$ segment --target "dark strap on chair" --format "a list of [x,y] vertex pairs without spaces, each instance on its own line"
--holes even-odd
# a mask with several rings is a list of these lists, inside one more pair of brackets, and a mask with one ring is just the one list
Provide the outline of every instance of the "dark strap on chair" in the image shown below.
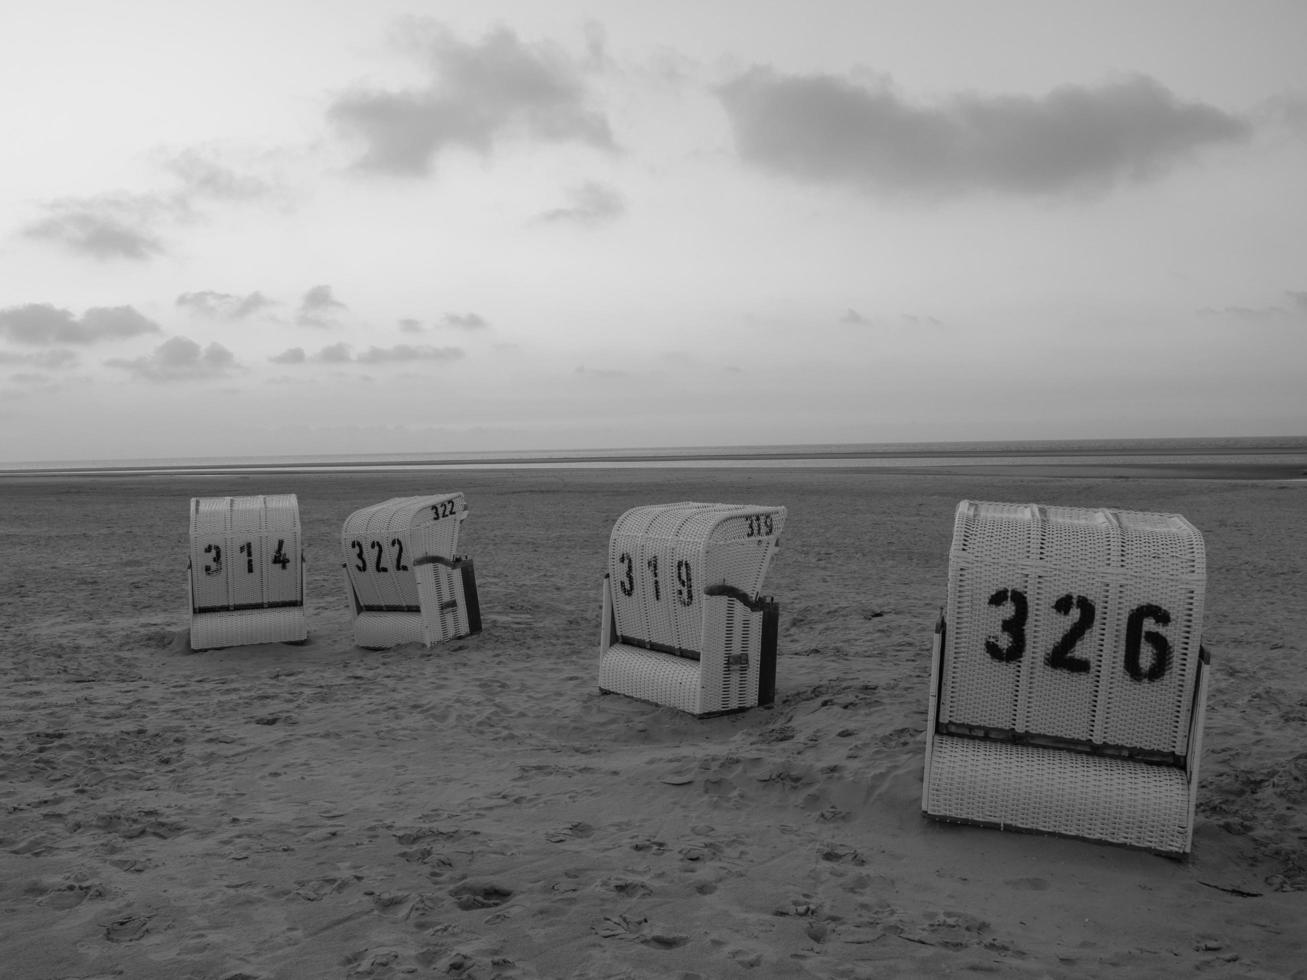
[[719,584],[706,587],[703,594],[712,597],[722,596],[734,599],[747,607],[750,611],[757,612],[766,608],[768,604],[768,599],[761,597],[752,600],[742,589],[724,584]]

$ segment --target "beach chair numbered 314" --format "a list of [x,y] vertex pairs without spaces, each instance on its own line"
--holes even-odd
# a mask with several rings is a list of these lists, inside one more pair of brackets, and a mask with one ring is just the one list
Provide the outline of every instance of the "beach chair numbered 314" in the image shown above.
[[1081,837],[1181,856],[1191,848],[1208,670],[1201,639],[1205,584],[1205,551],[1201,534],[1180,515],[963,501],[956,510],[946,611],[935,633],[922,808],[932,818]]
[[748,708],[773,702],[778,614],[776,602],[758,594],[785,524],[785,507],[684,503],[637,507],[620,516],[610,538],[608,569],[603,581],[599,676],[600,690],[626,695],[703,716]]
[[194,650],[275,642],[301,642],[307,638],[298,500],[294,494],[257,496],[192,498],[190,512],[189,600],[191,609],[190,644]]
[[457,553],[459,530],[469,511],[461,492],[435,495],[395,498],[353,512],[342,528],[345,586],[354,610],[355,643],[360,647],[377,649],[408,643],[433,644],[480,632],[481,620],[472,559]]

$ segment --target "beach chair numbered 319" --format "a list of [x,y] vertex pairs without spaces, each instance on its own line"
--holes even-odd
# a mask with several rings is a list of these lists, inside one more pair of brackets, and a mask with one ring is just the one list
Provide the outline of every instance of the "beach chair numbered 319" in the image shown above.
[[922,811],[939,819],[1081,837],[1179,856],[1191,849],[1209,660],[1200,642],[1205,588],[1205,551],[1201,534],[1180,515],[962,501],[956,510],[946,611],[935,633],[928,718]]
[[469,511],[461,492],[434,495],[394,498],[353,512],[342,528],[345,586],[354,610],[355,643],[360,647],[378,649],[406,643],[420,643],[425,646],[481,632],[481,623],[473,561],[457,553],[459,530]]
[[618,518],[610,539],[608,571],[603,580],[599,678],[600,689],[668,706],[700,716],[736,711],[773,702],[778,612],[773,599],[758,594],[781,535],[786,515],[786,508],[684,502],[633,508]]
[[294,494],[258,496],[192,498],[190,510],[190,554],[188,578],[191,614],[190,643],[193,650],[276,642],[301,642],[307,638],[298,502]]

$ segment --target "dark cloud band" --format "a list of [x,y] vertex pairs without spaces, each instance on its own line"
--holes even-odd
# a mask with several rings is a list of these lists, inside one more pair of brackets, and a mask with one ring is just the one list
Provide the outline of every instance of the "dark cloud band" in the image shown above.
[[1139,180],[1157,176],[1202,146],[1246,140],[1252,131],[1249,121],[1202,103],[1182,101],[1155,80],[1137,75],[1097,87],[1062,86],[1041,97],[959,95],[937,106],[912,105],[886,85],[870,88],[833,75],[786,75],[757,67],[721,86],[718,93],[730,117],[739,153],[747,163],[795,178],[852,183],[868,190],[933,194],[985,190],[1020,193],[1042,193],[1101,188],[1121,180]]
[[131,306],[89,308],[80,318],[67,310],[48,304],[28,304],[0,310],[0,335],[15,343],[34,345],[73,344],[82,345],[160,332],[160,327]]
[[400,91],[357,90],[335,100],[328,117],[344,132],[361,140],[365,149],[356,164],[360,170],[400,175],[426,175],[440,152],[456,146],[486,154],[505,133],[516,131],[542,142],[578,142],[604,149],[613,149],[614,141],[605,116],[589,108],[582,67],[553,46],[524,44],[511,30],[497,29],[478,44],[464,44],[442,29],[428,30],[422,48],[432,77],[426,87]]

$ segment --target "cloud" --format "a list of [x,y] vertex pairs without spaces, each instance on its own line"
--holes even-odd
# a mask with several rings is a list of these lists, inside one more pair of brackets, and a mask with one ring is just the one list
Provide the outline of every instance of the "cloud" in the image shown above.
[[142,378],[153,381],[168,381],[210,378],[225,375],[237,366],[232,351],[215,342],[203,348],[196,342],[183,336],[174,336],[163,342],[151,355],[134,359],[112,359],[104,362],[111,366],[121,368]]
[[549,210],[539,215],[537,220],[548,223],[561,222],[591,226],[614,220],[625,212],[625,203],[619,192],[613,187],[596,182],[588,182],[570,191],[571,204],[567,207]]
[[243,175],[215,159],[212,149],[188,148],[156,162],[182,186],[147,193],[108,192],[88,197],[63,198],[44,202],[41,206],[46,216],[24,227],[21,233],[29,238],[55,242],[79,253],[101,260],[125,259],[144,262],[167,251],[158,232],[158,226],[196,219],[195,201],[205,198],[230,202],[264,198],[276,192],[272,185],[260,178]]
[[45,369],[58,369],[70,366],[78,361],[78,354],[62,347],[34,353],[18,354],[0,350],[0,364],[13,365],[17,364],[34,366]]
[[932,327],[942,326],[944,324],[935,316],[904,313],[899,316],[902,321],[910,326],[919,327],[927,326]]
[[[878,318],[869,317],[852,308],[848,308],[839,318],[839,323],[856,326],[871,326],[884,325],[891,322],[891,318],[883,316]],[[913,327],[936,327],[943,326],[943,322],[934,316],[908,313],[900,313],[897,318],[900,323]]]
[[242,319],[268,306],[273,305],[273,301],[256,291],[245,296],[206,290],[204,291],[181,293],[175,300],[176,305],[210,318],[229,320]]
[[266,197],[273,192],[273,186],[263,179],[238,172],[215,159],[213,150],[192,147],[182,150],[163,162],[163,168],[180,180],[188,193],[219,200],[234,201],[249,201]]
[[284,364],[296,364],[310,361],[337,364],[351,363],[370,364],[407,363],[419,361],[449,361],[461,359],[466,353],[459,347],[437,347],[426,345],[397,344],[390,347],[373,346],[355,356],[349,344],[341,342],[324,347],[310,359],[301,348],[291,348],[271,358],[272,362]]
[[335,298],[330,285],[318,285],[309,289],[304,295],[295,321],[302,325],[325,327],[334,326],[337,322],[332,314],[336,311],[342,311],[349,308]]
[[465,356],[464,351],[456,347],[435,347],[427,345],[419,346],[400,344],[387,348],[381,348],[374,346],[359,354],[356,359],[360,363],[368,363],[372,364],[420,361],[447,361],[460,359]]
[[1198,310],[1200,316],[1230,319],[1250,323],[1263,323],[1296,319],[1307,315],[1307,291],[1286,290],[1285,295],[1289,301],[1287,306],[1269,305],[1253,307],[1242,305],[1231,305],[1223,307],[1205,307]]
[[1233,305],[1219,308],[1209,307],[1202,308],[1198,311],[1200,316],[1232,319],[1248,323],[1261,323],[1285,320],[1293,315],[1291,311],[1279,306],[1250,307],[1239,305]]
[[130,306],[89,308],[79,319],[67,310],[48,304],[28,304],[0,310],[0,335],[15,343],[34,345],[67,344],[89,344],[160,332],[159,326]]
[[485,329],[489,325],[487,320],[478,314],[473,312],[463,314],[447,313],[442,317],[440,323],[445,326],[471,330]]
[[[490,325],[487,319],[475,312],[459,313],[448,312],[432,325],[437,328],[453,328],[469,331],[486,330]],[[420,320],[413,318],[405,318],[398,321],[398,326],[402,332],[414,334],[421,333],[427,329]]]
[[444,29],[426,22],[412,21],[412,33],[432,77],[422,88],[395,91],[358,90],[337,98],[328,111],[329,119],[346,134],[360,138],[366,148],[356,164],[361,171],[395,175],[422,176],[430,173],[439,154],[455,146],[487,155],[502,136],[521,133],[540,142],[576,142],[606,150],[615,146],[606,118],[589,107],[582,67],[554,45],[523,43],[512,31],[501,28],[487,35],[478,45],[461,42]]
[[60,199],[43,205],[49,216],[26,226],[21,233],[28,238],[51,241],[99,260],[125,259],[142,261],[163,253],[163,244],[152,228],[161,215],[172,207],[167,201],[151,195],[107,194],[93,197]]
[[892,90],[887,82],[871,87],[832,75],[784,75],[767,68],[753,68],[720,87],[718,93],[730,119],[740,157],[754,166],[801,180],[845,182],[869,191],[939,194],[986,190],[1029,195],[1104,188],[1118,182],[1154,179],[1205,145],[1246,141],[1252,132],[1249,121],[1204,103],[1183,101],[1152,78],[1136,75],[1095,87],[1065,85],[1040,96],[982,96],[964,92],[936,105],[914,105]]
[[14,383],[36,387],[46,385],[51,383],[53,380],[46,375],[36,373],[24,372],[19,372],[9,376],[9,380]]
[[293,347],[269,358],[270,362],[282,364],[297,364],[306,362],[306,354],[303,348],[299,347]]
[[313,359],[330,363],[345,363],[351,361],[351,348],[347,343],[341,342],[323,348]]

